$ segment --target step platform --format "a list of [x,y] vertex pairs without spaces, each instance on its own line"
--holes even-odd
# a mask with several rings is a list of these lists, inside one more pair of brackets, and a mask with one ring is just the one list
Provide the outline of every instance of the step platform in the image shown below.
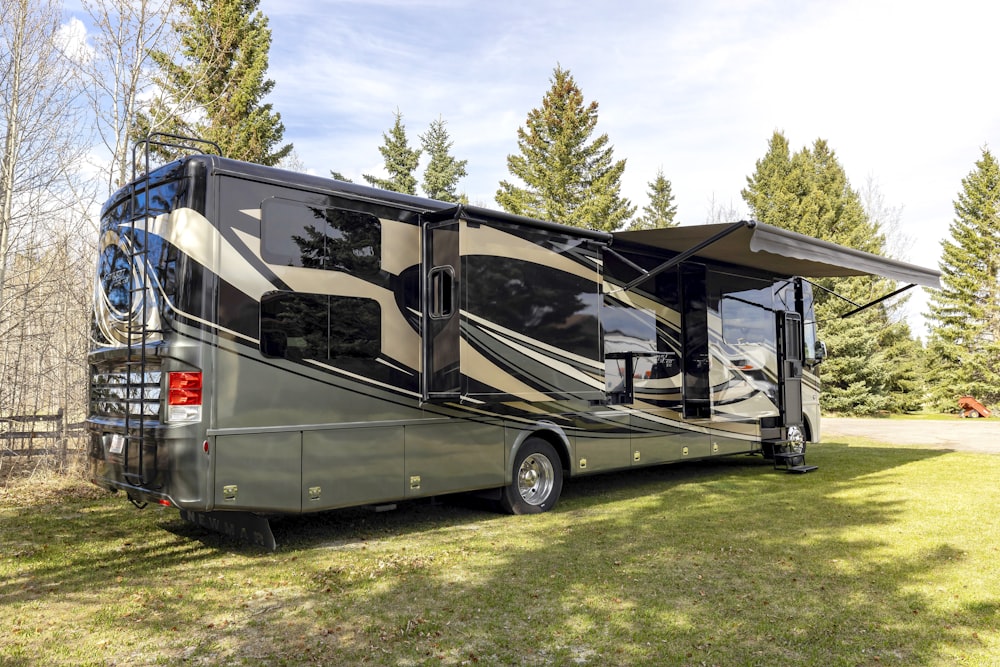
[[790,443],[775,443],[775,448],[773,464],[776,470],[783,470],[789,473],[802,474],[810,472],[818,469],[818,465],[809,465],[805,464],[805,456],[804,452],[780,451],[789,448]]

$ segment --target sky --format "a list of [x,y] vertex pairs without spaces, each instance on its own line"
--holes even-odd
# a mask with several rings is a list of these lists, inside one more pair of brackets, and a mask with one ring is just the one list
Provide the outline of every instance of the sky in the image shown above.
[[[516,134],[531,109],[540,105],[557,64],[570,71],[587,101],[599,103],[598,133],[607,133],[617,159],[627,159],[621,192],[641,209],[658,168],[670,180],[681,224],[704,224],[721,211],[748,217],[740,192],[775,131],[783,132],[794,152],[822,138],[834,149],[855,190],[873,182],[887,207],[898,210],[904,260],[936,269],[963,181],[985,149],[1000,150],[1000,88],[996,80],[996,30],[1000,22],[1000,3],[984,1],[804,0],[505,0],[501,2],[466,0],[260,0],[272,34],[268,77],[276,82],[271,101],[305,170],[327,176],[332,169],[360,182],[364,173],[381,174],[383,136],[401,111],[411,147],[432,121],[442,117],[453,142],[452,155],[468,161],[468,176],[458,184],[473,203],[493,208],[498,181],[510,178],[505,159],[517,151]],[[917,288],[908,315],[917,335],[923,335],[924,294]]]

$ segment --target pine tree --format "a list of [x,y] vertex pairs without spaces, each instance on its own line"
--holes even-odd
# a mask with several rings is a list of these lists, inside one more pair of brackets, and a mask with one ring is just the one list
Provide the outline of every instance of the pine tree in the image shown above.
[[581,227],[609,231],[622,227],[634,215],[635,207],[620,194],[620,182],[627,161],[613,159],[613,149],[605,133],[590,141],[598,120],[598,102],[585,105],[583,95],[569,71],[556,66],[550,88],[543,98],[541,108],[532,109],[527,116],[526,126],[517,130],[520,155],[508,155],[507,163],[510,173],[522,181],[525,188],[502,180],[495,197],[498,204],[508,212]]
[[629,226],[629,230],[639,230],[672,227],[678,224],[675,220],[677,209],[673,203],[674,199],[671,182],[665,178],[662,168],[659,168],[655,179],[649,183],[649,188],[648,192],[649,202],[643,209],[643,214],[639,217]]
[[151,54],[160,70],[158,82],[166,95],[149,114],[139,119],[137,132],[161,131],[206,139],[218,143],[224,156],[274,166],[292,150],[292,144],[281,145],[284,129],[280,116],[264,98],[274,89],[274,80],[265,79],[271,38],[267,18],[259,10],[259,0],[176,0],[182,18],[173,26],[181,39],[180,60],[175,62],[172,54],[157,50]]
[[954,204],[955,217],[949,228],[949,238],[944,241],[940,264],[942,289],[931,293],[928,316],[931,326],[928,348],[933,359],[931,395],[937,409],[956,410],[958,396],[970,394],[987,404],[1000,402],[1000,285],[997,280],[1000,269],[1000,165],[989,150],[984,149],[974,168],[962,182],[962,190]]
[[767,152],[763,158],[757,161],[755,173],[747,178],[748,186],[741,193],[751,212],[752,217],[762,222],[793,231],[801,231],[801,225],[798,217],[799,200],[801,189],[794,182],[792,177],[793,167],[789,143],[782,133],[775,131],[770,139]]
[[447,202],[458,202],[467,203],[467,198],[456,193],[458,180],[467,175],[466,168],[467,160],[458,160],[449,153],[453,144],[446,129],[446,121],[439,117],[436,121],[432,121],[426,133],[420,136],[424,152],[431,157],[424,173],[422,188],[425,195],[429,198]]
[[[792,155],[787,140],[779,131],[770,140],[768,153],[759,161],[742,194],[754,217],[759,221],[875,254],[883,254],[886,246],[885,236],[877,223],[869,218],[857,192],[853,190],[833,150],[822,139]],[[920,400],[920,377],[912,366],[896,362],[920,346],[912,339],[908,326],[899,320],[891,305],[880,304],[847,318],[840,317],[853,307],[821,290],[816,290],[817,301],[816,316],[830,356],[819,369],[825,389],[821,399],[824,410],[853,414],[867,414],[913,408]],[[846,279],[823,279],[816,282],[822,287],[836,292],[856,303],[867,303],[893,290],[888,280],[863,276]]]
[[384,159],[384,166],[390,178],[382,178],[363,173],[363,178],[372,186],[383,189],[411,195],[416,195],[417,178],[413,175],[418,165],[419,159],[421,153],[420,149],[411,149],[408,143],[402,114],[398,109],[395,113],[395,124],[388,133],[383,133],[384,144],[378,148]]

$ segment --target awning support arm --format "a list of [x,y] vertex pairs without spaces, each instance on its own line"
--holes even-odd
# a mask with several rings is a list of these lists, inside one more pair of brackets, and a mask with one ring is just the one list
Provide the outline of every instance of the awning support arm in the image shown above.
[[[685,261],[707,247],[717,242],[736,231],[755,224],[754,222],[740,221],[729,226],[718,233],[688,249],[671,259],[650,270],[644,270],[630,262],[628,263],[643,273],[625,285],[623,290],[628,291],[645,281]],[[618,253],[614,253],[617,257],[622,258]]]
[[622,262],[635,270],[639,273],[644,275],[648,273],[648,271],[631,260],[621,254],[616,252],[611,246],[605,246],[604,251],[612,255]]
[[826,287],[806,278],[802,279],[814,287],[826,292],[831,295],[849,303],[857,308],[861,308],[861,305],[846,297]]
[[847,313],[840,316],[841,319],[847,318],[896,296],[916,286],[915,282],[914,284],[909,284],[892,292],[874,300]]
[[916,283],[909,284],[890,293],[876,299],[866,304],[861,305],[846,297],[832,290],[807,279],[802,279],[811,284],[811,285],[855,306],[853,310],[839,316],[839,319],[847,318],[903,293],[916,286]]

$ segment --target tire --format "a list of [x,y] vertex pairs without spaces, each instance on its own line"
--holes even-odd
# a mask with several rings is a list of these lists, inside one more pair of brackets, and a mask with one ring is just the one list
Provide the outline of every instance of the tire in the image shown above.
[[791,453],[798,454],[795,465],[804,465],[807,444],[806,439],[806,435],[803,428],[798,426],[789,426],[786,432],[787,452]]
[[787,428],[786,435],[786,440],[791,444],[793,451],[799,452],[804,454],[806,447],[806,434],[804,428],[799,426],[791,426]]
[[541,513],[552,509],[556,504],[560,496],[563,480],[563,472],[561,462],[553,446],[541,438],[530,438],[522,444],[515,458],[512,468],[512,482],[502,489],[500,505],[505,512],[516,515]]

